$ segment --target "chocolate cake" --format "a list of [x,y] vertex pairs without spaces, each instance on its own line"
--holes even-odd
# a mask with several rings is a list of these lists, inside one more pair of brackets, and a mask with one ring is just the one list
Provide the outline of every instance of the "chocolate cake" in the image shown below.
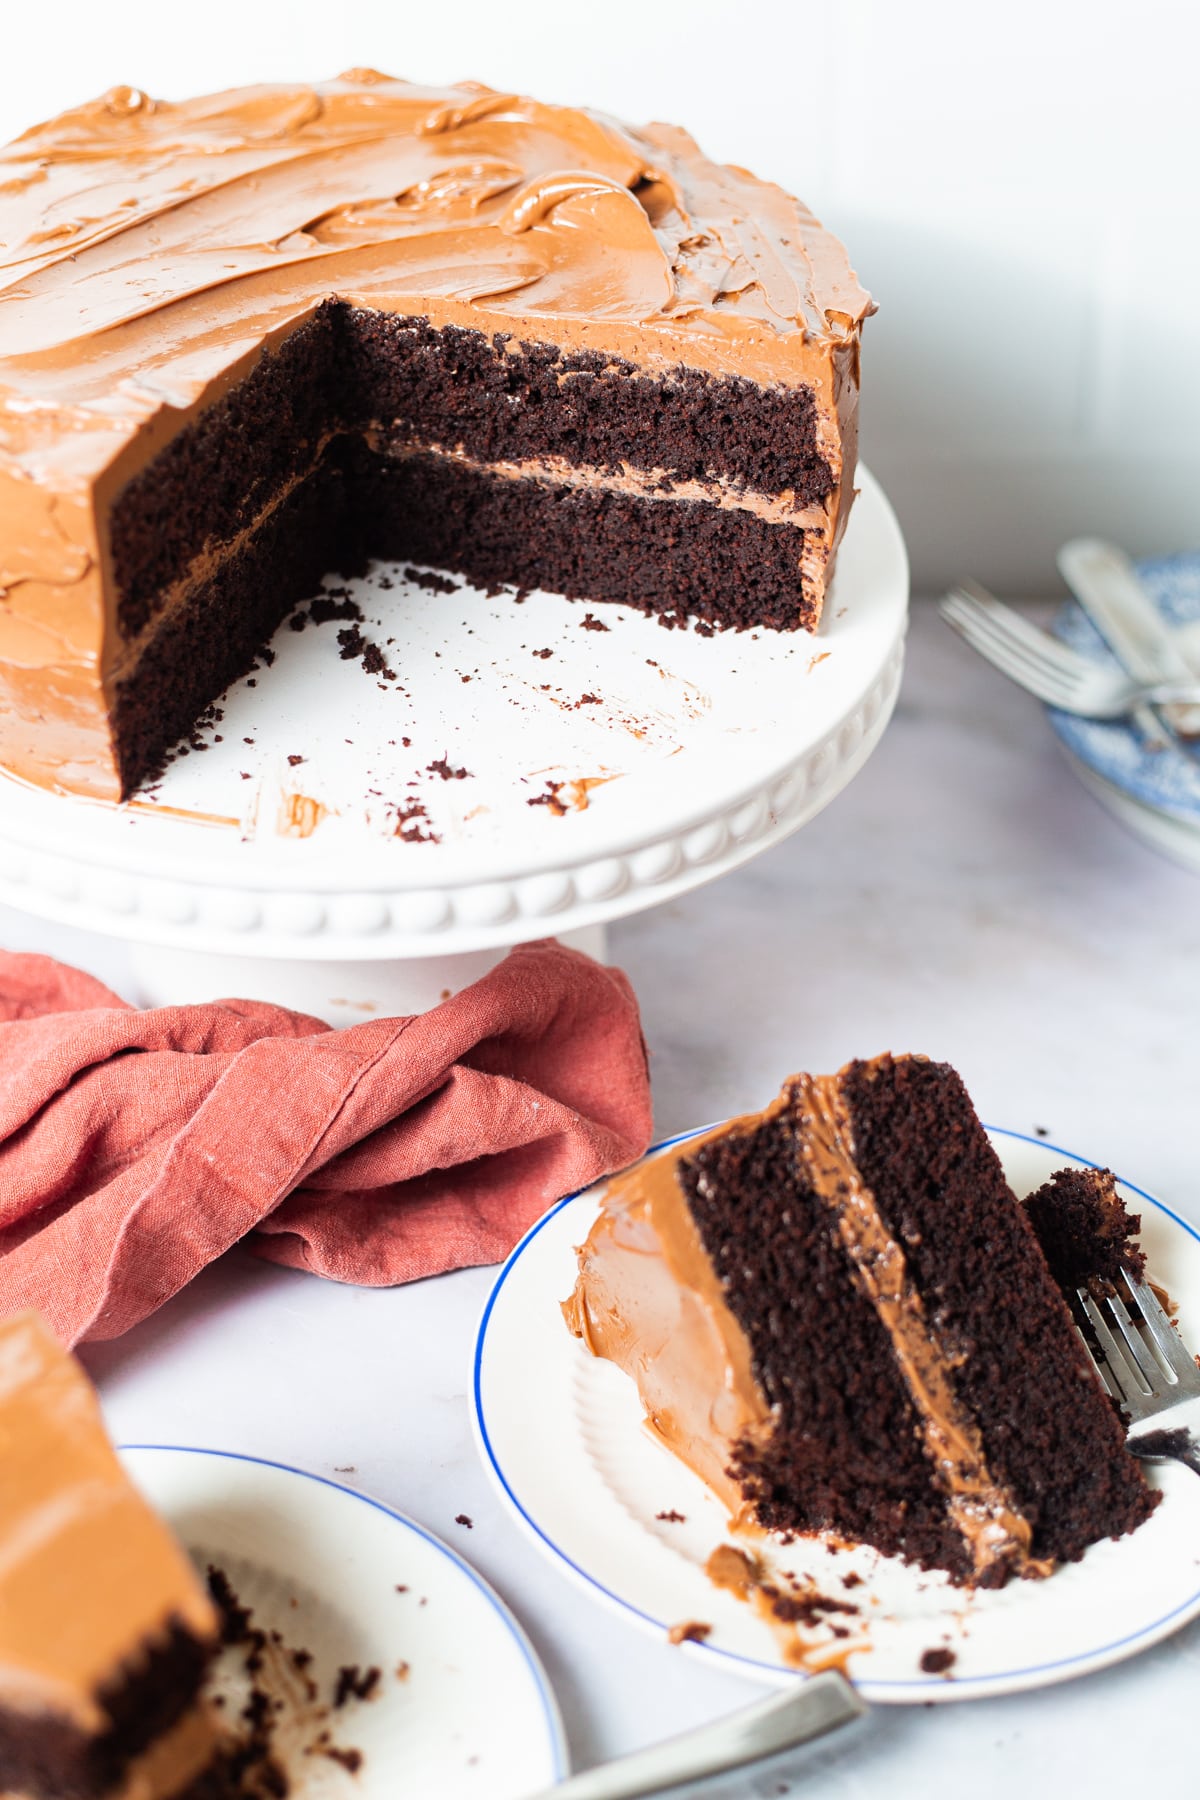
[[170,104],[123,87],[28,132],[0,157],[0,766],[41,785],[107,798],[129,795],[327,570],[355,571],[370,555],[444,566],[486,585],[513,584],[719,626],[815,630],[853,492],[860,325],[871,307],[839,244],[801,204],[742,170],[713,164],[675,127],[642,127],[469,84],[435,91],[360,70],[314,87],[259,87]]
[[18,1800],[213,1800],[226,1790],[212,1785],[218,1748],[213,1723],[198,1691],[216,1643],[216,1617],[182,1549],[130,1483],[107,1438],[94,1392],[83,1372],[31,1312],[0,1322],[0,1794]]
[[1144,1276],[1146,1259],[1137,1242],[1142,1218],[1128,1212],[1117,1190],[1111,1170],[1070,1168],[1059,1171],[1025,1201],[1026,1211],[1055,1280],[1066,1294],[1095,1281],[1112,1285],[1123,1272],[1136,1281]]
[[896,1554],[967,1585],[1000,1586],[1012,1575],[1044,1575],[1100,1538],[1126,1533],[1147,1519],[1155,1501],[1089,1362],[1026,1211],[1016,1199],[956,1072],[918,1056],[852,1062],[834,1077],[793,1076],[765,1112],[737,1120],[652,1158],[608,1185],[601,1214],[580,1251],[578,1285],[564,1309],[570,1329],[636,1379],[651,1430],[708,1482],[736,1518],[783,1532],[825,1531]]

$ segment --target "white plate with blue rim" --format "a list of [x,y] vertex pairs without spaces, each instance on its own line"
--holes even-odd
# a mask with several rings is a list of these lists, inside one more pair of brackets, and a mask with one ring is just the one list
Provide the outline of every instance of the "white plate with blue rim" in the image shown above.
[[[1200,834],[1200,744],[1190,749],[1176,744],[1163,749],[1148,748],[1131,720],[1093,721],[1048,708],[1049,721],[1075,767],[1094,776],[1087,784],[1104,804],[1110,804],[1110,791],[1127,803],[1111,809],[1134,830],[1141,829],[1130,811],[1130,804],[1167,818],[1186,832],[1194,828]],[[1137,572],[1166,622],[1177,633],[1181,647],[1200,670],[1200,552],[1139,562]],[[1099,665],[1120,669],[1120,664],[1078,604],[1070,600],[1060,610],[1053,625],[1057,635]],[[1148,839],[1167,854],[1186,861],[1186,845],[1174,848],[1181,833],[1169,831]]]
[[[492,1589],[462,1559],[423,1527],[379,1502],[317,1475],[244,1455],[174,1446],[131,1445],[119,1451],[128,1473],[188,1550],[203,1575],[215,1566],[266,1639],[252,1681],[278,1703],[273,1749],[296,1800],[394,1800],[397,1795],[436,1795],[441,1800],[515,1800],[565,1777],[568,1766],[561,1721],[547,1678],[523,1631]],[[211,1681],[223,1717],[235,1721],[251,1689],[243,1652],[235,1645],[222,1649]]]
[[[487,1305],[477,1340],[474,1376],[475,1428],[483,1459],[506,1502],[537,1545],[593,1597],[659,1637],[681,1627],[708,1626],[702,1641],[682,1641],[680,1651],[774,1682],[796,1679],[797,1669],[774,1630],[752,1609],[710,1581],[704,1566],[716,1546],[731,1542],[726,1511],[702,1482],[646,1431],[634,1383],[612,1364],[592,1357],[566,1326],[559,1307],[575,1285],[576,1251],[598,1213],[602,1184],[558,1204],[530,1231],[503,1268]],[[1163,1499],[1148,1521],[1126,1538],[1101,1542],[1045,1580],[1013,1582],[1001,1590],[973,1594],[862,1546],[833,1545],[818,1537],[754,1542],[777,1575],[858,1609],[831,1616],[847,1635],[817,1629],[805,1650],[806,1667],[841,1665],[871,1702],[946,1701],[1025,1691],[1100,1669],[1145,1649],[1200,1614],[1200,1479],[1182,1465],[1146,1466]],[[1200,1343],[1200,1232],[1142,1190],[1122,1181],[1125,1202],[1140,1215],[1149,1268],[1176,1300],[1184,1337]],[[1091,1167],[1085,1159],[1021,1134],[990,1130],[1010,1184],[1025,1195],[1063,1166]]]

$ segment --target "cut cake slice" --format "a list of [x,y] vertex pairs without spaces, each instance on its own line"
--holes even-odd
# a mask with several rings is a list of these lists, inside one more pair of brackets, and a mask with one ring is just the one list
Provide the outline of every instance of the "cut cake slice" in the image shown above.
[[793,1076],[765,1112],[732,1122],[656,1157],[608,1185],[601,1215],[579,1253],[579,1282],[564,1310],[573,1331],[636,1379],[651,1429],[706,1480],[737,1518],[783,1532],[825,1531],[940,1570],[964,1585],[1000,1586],[1013,1574],[1044,1575],[1097,1540],[1139,1526],[1156,1503],[1084,1351],[1025,1209],[1018,1203],[956,1071],[918,1056],[853,1061],[834,1077]]

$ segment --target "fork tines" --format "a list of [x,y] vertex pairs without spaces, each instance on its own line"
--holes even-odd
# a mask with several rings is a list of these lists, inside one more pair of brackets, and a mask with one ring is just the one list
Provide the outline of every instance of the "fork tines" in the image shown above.
[[1079,679],[1080,654],[1029,622],[972,581],[964,580],[951,589],[939,602],[940,615],[981,655],[1016,683],[1047,703],[1071,705]]
[[1120,1290],[1111,1289],[1099,1298],[1084,1286],[1076,1290],[1077,1306],[1099,1345],[1103,1360],[1099,1362],[1086,1333],[1082,1333],[1108,1391],[1119,1400],[1135,1421],[1200,1392],[1200,1372],[1149,1284],[1122,1274]]

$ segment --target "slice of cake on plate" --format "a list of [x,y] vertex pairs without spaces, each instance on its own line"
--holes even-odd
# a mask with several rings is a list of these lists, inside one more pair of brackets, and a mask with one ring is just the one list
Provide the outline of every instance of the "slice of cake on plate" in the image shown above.
[[444,565],[488,586],[509,583],[729,627],[816,628],[854,489],[860,324],[872,307],[837,240],[798,202],[741,169],[711,163],[684,132],[550,105],[473,84],[432,90],[359,70],[315,86],[264,86],[167,104],[126,86],[31,130],[0,155],[0,766],[49,787],[108,798],[129,795],[329,569],[357,569],[371,555]]
[[851,1063],[834,1077],[793,1076],[769,1108],[661,1153],[607,1184],[601,1213],[579,1253],[579,1281],[564,1309],[571,1330],[636,1380],[650,1429],[706,1481],[740,1521],[783,1533],[825,1531],[946,1572],[958,1583],[997,1587],[1013,1575],[1044,1575],[1100,1538],[1133,1530],[1156,1503],[1087,1357],[1026,1211],[1016,1199],[956,1072],[926,1058],[885,1056]]
[[179,1800],[211,1793],[202,1784],[217,1754],[216,1730],[199,1690],[218,1637],[216,1616],[182,1548],[129,1481],[106,1435],[97,1400],[86,1375],[31,1312],[0,1322],[0,1793],[10,1800]]

